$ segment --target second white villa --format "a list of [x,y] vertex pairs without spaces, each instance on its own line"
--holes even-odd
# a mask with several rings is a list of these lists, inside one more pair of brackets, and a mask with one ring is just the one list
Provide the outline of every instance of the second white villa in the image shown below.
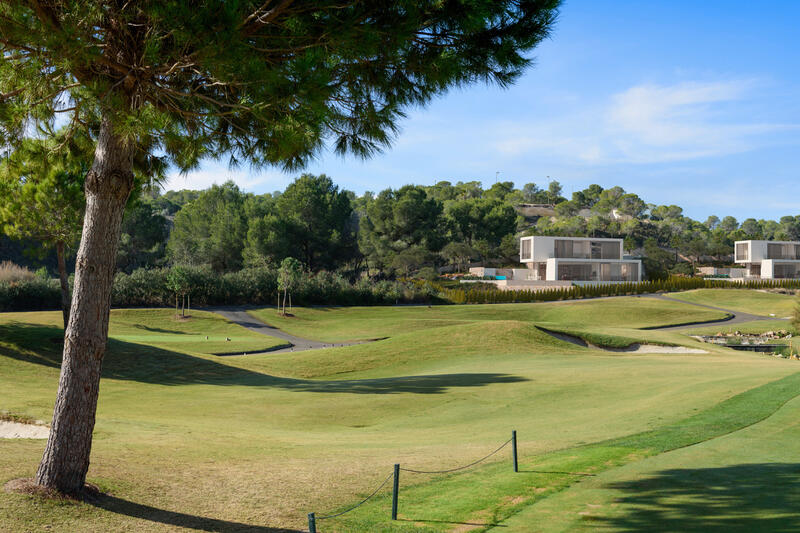
[[736,263],[745,265],[745,278],[754,279],[793,279],[800,278],[800,242],[792,241],[747,240],[735,242],[735,255],[734,259]]

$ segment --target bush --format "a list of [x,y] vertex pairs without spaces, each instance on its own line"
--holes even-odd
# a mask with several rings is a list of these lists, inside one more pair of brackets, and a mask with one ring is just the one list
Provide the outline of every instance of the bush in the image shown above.
[[418,274],[418,278],[429,281],[436,281],[439,277],[438,272],[432,267],[425,267],[420,270]]
[[8,283],[34,279],[35,274],[25,267],[17,265],[10,261],[0,262],[0,282],[8,282]]
[[0,312],[11,311],[33,311],[49,309],[60,309],[61,294],[59,281],[54,279],[46,280],[34,278],[14,282],[0,281]]
[[[800,280],[750,280],[742,282],[675,276],[662,280],[578,286],[540,290],[502,291],[492,284],[475,283],[451,288],[440,282],[424,280],[371,280],[363,278],[351,283],[339,273],[323,271],[316,273],[303,273],[297,288],[293,291],[293,304],[298,305],[389,305],[399,303],[491,303],[536,302],[676,291],[705,288],[793,290],[800,289]],[[213,305],[274,305],[277,301],[277,272],[267,267],[252,268],[220,275],[207,267],[185,267],[191,280],[190,295],[191,307]],[[130,275],[122,273],[116,275],[112,289],[112,306],[117,307],[171,307],[175,304],[174,293],[167,288],[168,268],[136,269]],[[57,279],[43,280],[35,277],[17,282],[0,281],[0,311],[17,311],[55,309],[60,308],[60,287]]]

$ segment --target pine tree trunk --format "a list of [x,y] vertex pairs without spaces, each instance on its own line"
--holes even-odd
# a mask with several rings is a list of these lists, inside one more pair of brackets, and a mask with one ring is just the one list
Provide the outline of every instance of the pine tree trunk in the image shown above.
[[68,325],[65,334],[61,371],[50,434],[36,477],[37,484],[72,495],[81,491],[88,471],[102,362],[106,350],[111,290],[124,208],[133,186],[132,161],[133,148],[114,134],[109,119],[104,119],[101,126],[93,164],[87,175],[85,184],[86,206],[81,243],[77,254],[74,290]]
[[61,303],[63,319],[63,322],[65,333],[69,322],[70,292],[68,278],[66,270],[64,245],[64,241],[58,241],[56,245],[58,268],[61,290]]

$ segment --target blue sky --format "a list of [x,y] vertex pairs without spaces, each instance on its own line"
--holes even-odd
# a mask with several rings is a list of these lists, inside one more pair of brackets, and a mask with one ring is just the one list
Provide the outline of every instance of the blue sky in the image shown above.
[[[545,188],[550,178],[562,182],[566,196],[595,182],[607,188],[618,184],[649,202],[681,205],[689,216],[703,220],[708,215],[767,218],[800,214],[800,58],[800,2],[672,1],[566,0],[552,38],[535,50],[536,64],[510,89],[480,86],[454,91],[421,109],[411,109],[393,146],[368,161],[326,153],[307,167],[307,172],[328,174],[340,186],[360,193],[409,184],[479,180],[491,186],[498,170],[500,179],[513,181],[519,186],[532,181]],[[246,191],[261,193],[283,188],[295,177],[278,171],[252,172],[246,169],[231,171],[223,164],[209,163],[187,176],[173,175],[166,188],[201,188],[233,178]]]

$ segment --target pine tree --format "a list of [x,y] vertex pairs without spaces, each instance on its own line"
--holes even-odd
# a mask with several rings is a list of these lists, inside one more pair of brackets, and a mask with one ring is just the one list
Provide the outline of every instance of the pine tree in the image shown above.
[[85,179],[86,206],[60,379],[50,436],[36,478],[40,485],[63,492],[80,492],[88,469],[101,367],[107,339],[110,294],[123,210],[134,185],[133,160],[141,155],[161,153],[180,170],[194,169],[203,157],[227,157],[230,163],[297,169],[329,142],[337,152],[367,157],[391,142],[406,107],[425,103],[452,87],[486,80],[509,86],[530,62],[526,54],[548,35],[557,15],[558,0],[479,0],[468,2],[442,2],[438,0],[286,0],[278,2],[209,0],[196,2],[58,2],[46,0],[11,0],[0,5],[0,119],[3,143],[14,143],[32,125],[50,125],[58,114],[76,131],[97,120],[95,156]]

